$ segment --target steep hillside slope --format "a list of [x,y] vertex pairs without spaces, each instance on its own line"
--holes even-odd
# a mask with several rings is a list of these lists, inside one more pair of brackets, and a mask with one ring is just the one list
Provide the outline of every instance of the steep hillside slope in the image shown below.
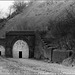
[[0,37],[4,37],[6,32],[11,31],[18,31],[22,30],[20,31],[27,30],[48,30],[48,26],[51,25],[52,22],[54,22],[54,23],[65,19],[67,15],[67,13],[66,9],[69,11],[73,9],[73,12],[75,10],[74,7],[75,7],[75,3],[74,0],[60,0],[62,1],[56,0],[49,0],[51,1],[47,0],[43,0],[45,1],[35,1],[29,6],[20,14],[9,20],[6,24],[4,28],[0,30]]

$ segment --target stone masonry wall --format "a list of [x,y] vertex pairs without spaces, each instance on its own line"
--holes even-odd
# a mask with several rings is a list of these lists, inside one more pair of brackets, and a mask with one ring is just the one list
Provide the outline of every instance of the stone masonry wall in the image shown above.
[[52,61],[55,62],[60,63],[65,59],[69,57],[73,54],[73,51],[71,50],[61,50],[55,49],[53,52]]
[[37,32],[36,37],[35,49],[34,54],[34,58],[39,59],[46,59],[51,61],[51,52],[52,48],[47,48],[49,49],[45,48],[45,47],[44,43],[41,38],[39,32],[38,34]]

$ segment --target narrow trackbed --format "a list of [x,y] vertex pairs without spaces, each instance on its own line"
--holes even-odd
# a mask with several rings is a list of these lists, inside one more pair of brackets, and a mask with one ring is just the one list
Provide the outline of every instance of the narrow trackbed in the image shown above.
[[[9,70],[12,74],[14,69],[14,72],[16,72],[16,73],[20,71],[20,73],[19,74],[22,73],[22,74],[30,74],[31,75],[31,74],[35,74],[38,75],[39,73],[40,75],[44,74],[45,75],[46,74],[47,75],[47,74],[55,74],[59,72],[53,72],[50,70],[47,67],[41,66],[39,64],[35,64],[33,63],[33,64],[31,63],[30,64],[26,62],[26,63],[19,62],[14,60],[10,60],[10,59],[3,59],[1,58],[1,60],[5,61],[5,62],[9,62],[9,64],[8,63],[6,68]],[[32,61],[31,62],[32,62]],[[33,65],[34,64],[34,65]]]
[[[69,70],[72,72],[72,69],[71,68],[67,68],[64,66],[58,64],[52,63],[54,64],[43,62],[44,61],[40,61],[29,59],[18,59],[8,58],[4,58],[0,57],[0,70],[2,66],[3,69],[5,69],[5,73],[10,73],[6,75],[66,75],[70,74],[71,75],[75,75],[74,70],[75,72],[75,69],[73,69],[73,74],[70,73]],[[2,75],[4,75],[3,73]]]
[[[59,71],[55,71],[52,69],[51,70],[44,66],[41,66],[41,64],[39,65],[39,64],[37,64],[38,62],[37,63],[35,62],[36,64],[34,64],[32,60],[26,60],[26,59],[25,60],[26,60],[26,62],[23,63],[15,60],[12,60],[12,59],[0,58],[0,59],[2,62],[5,62],[5,64],[4,64],[5,66],[4,66],[4,69],[8,70],[8,71],[12,75],[16,74],[16,75],[20,75],[21,74],[21,75],[25,75],[26,74],[27,75],[28,74],[28,75],[42,75],[43,73],[44,75],[51,74],[52,75],[52,74],[57,74],[57,73],[60,73],[60,75],[62,75],[62,73],[59,72]],[[29,62],[29,61],[31,61],[31,63],[27,63],[27,61]],[[24,61],[24,60],[23,60]],[[34,61],[35,61],[35,60]],[[39,62],[40,63],[40,62]],[[33,64],[32,63],[33,63]]]

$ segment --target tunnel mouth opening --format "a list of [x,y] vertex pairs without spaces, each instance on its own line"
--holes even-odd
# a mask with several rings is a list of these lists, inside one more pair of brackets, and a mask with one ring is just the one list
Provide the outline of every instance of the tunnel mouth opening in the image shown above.
[[5,56],[5,47],[2,45],[0,45],[0,56]]
[[15,42],[13,45],[12,51],[13,53],[12,52],[13,56],[12,54],[13,58],[29,58],[29,46],[26,41],[22,40],[18,40],[16,41]]

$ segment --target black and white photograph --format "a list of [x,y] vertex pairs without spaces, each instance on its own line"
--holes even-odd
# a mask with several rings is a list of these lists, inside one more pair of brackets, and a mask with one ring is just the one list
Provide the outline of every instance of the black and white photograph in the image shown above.
[[0,0],[0,75],[75,75],[75,0]]

